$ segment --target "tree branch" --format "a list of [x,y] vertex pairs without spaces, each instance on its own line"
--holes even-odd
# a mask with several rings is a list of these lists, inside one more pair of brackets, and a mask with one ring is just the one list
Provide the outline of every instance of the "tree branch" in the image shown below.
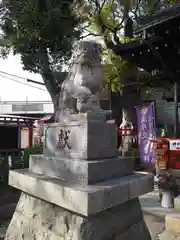
[[134,15],[136,19],[138,17],[137,12],[139,10],[139,6],[140,6],[142,0],[137,0],[136,6],[135,10],[131,10],[131,11]]
[[[103,6],[104,7],[106,0],[104,0],[101,6],[100,5],[98,1],[99,0],[95,0],[96,2],[96,6],[99,10],[98,11],[98,19],[100,24],[101,30],[101,35],[104,35],[105,33],[106,30],[108,30],[113,33],[113,38],[115,43],[117,44],[121,44],[121,43],[118,36],[117,35],[118,29],[119,31],[122,27],[123,21],[124,23],[124,18],[122,18],[121,22],[114,28],[112,28],[103,22],[103,21],[100,16]],[[109,42],[105,36],[104,36],[104,40],[108,48],[112,49],[114,48],[114,44],[112,40],[110,41]]]
[[82,36],[81,38],[85,38],[89,36],[101,37],[102,35],[101,34],[97,34],[89,32],[88,34]]
[[117,35],[118,30],[120,30],[120,28],[121,28],[124,21],[124,16],[121,21],[118,25],[118,27],[117,25],[114,29],[114,35],[113,33],[114,40],[117,44],[121,44],[121,43],[118,36]]
[[105,36],[105,32],[107,29],[112,32],[113,32],[113,29],[106,25],[101,18],[101,12],[105,4],[106,0],[103,0],[103,2],[101,6],[100,5],[98,1],[99,0],[95,0],[95,4],[98,10],[98,17],[100,28],[100,32],[103,37],[104,35],[104,40],[107,47],[111,49],[115,48],[114,47],[114,44],[112,40],[110,41],[109,42]]
[[87,22],[89,23],[85,26],[84,27],[85,30],[89,28],[91,26],[91,22]]

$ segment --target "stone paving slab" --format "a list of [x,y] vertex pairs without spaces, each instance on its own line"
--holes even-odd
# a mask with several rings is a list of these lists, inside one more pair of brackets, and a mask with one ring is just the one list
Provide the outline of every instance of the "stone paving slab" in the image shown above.
[[[155,216],[150,214],[144,213],[144,219],[146,223],[148,229],[151,235],[151,240],[157,240],[157,239],[159,240],[158,236],[165,231],[165,221],[163,217]],[[140,240],[142,239],[138,239],[136,240]]]
[[164,217],[173,213],[177,213],[177,210],[173,208],[172,209],[162,208],[159,199],[158,191],[153,191],[139,197],[142,208],[143,211],[150,214],[157,216]]
[[156,239],[163,240],[180,240],[180,234],[173,231],[166,230],[166,231],[159,235],[159,238]]
[[132,176],[128,176],[99,183],[92,185],[87,186],[83,186],[79,184],[75,184],[53,178],[47,177],[33,173],[28,170],[12,170],[9,174],[9,184],[14,187],[31,195],[37,197],[61,207],[86,216],[96,214],[104,210],[125,202],[131,199],[136,198],[144,194],[153,190],[153,178],[151,174],[146,175],[142,174],[133,174]]
[[172,214],[170,216],[170,214],[166,216],[165,220],[166,226],[166,230],[170,230],[174,231],[178,233],[180,233],[180,212],[178,213],[179,212]]

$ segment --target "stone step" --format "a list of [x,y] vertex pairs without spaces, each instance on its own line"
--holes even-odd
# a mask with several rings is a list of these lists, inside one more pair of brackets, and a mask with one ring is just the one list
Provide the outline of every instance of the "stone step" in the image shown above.
[[175,213],[167,215],[165,219],[166,230],[176,231],[174,232],[179,233],[180,233],[180,211],[179,213]]
[[153,178],[151,174],[146,175],[142,174],[135,174],[128,176],[110,180],[88,186],[84,186],[80,184],[71,183],[50,177],[45,176],[41,175],[35,174],[27,170],[13,170],[9,172],[9,184],[14,187],[33,196],[37,197],[51,203],[82,215],[87,216],[96,214],[104,210],[123,203],[128,201],[153,190]]
[[175,198],[174,199],[174,208],[178,210],[180,210],[180,195],[179,195]]
[[114,178],[118,178],[129,175],[133,173],[133,168],[134,162],[133,158],[123,157],[117,157],[109,159],[88,161],[84,160],[74,159],[66,159],[54,157],[47,157],[43,155],[31,155],[30,158],[29,170],[37,174],[41,174],[46,176],[58,178],[70,182],[79,183],[85,185],[93,184],[99,182],[107,180]]

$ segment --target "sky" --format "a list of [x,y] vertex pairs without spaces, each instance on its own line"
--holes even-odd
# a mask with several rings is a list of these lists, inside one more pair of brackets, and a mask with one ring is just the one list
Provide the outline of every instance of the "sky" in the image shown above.
[[[23,67],[20,60],[20,56],[16,56],[11,55],[10,54],[8,58],[4,60],[4,59],[0,58],[0,101],[47,101],[51,100],[50,96],[45,87],[41,85],[30,83],[29,83],[25,80],[28,78],[37,81],[43,82],[41,76],[37,74],[33,74],[23,70]],[[2,72],[6,72],[7,73],[16,75],[20,77],[25,78],[23,79],[17,78],[3,74]],[[30,87],[23,84],[28,84],[32,86],[34,87]],[[19,82],[14,82],[17,81]],[[36,89],[39,88],[41,89]]]
[[[0,101],[51,101],[50,95],[44,86],[32,83],[27,82],[26,78],[41,82],[43,82],[42,78],[40,75],[31,73],[23,70],[23,67],[21,63],[20,56],[18,55],[14,56],[13,54],[10,54],[7,59],[3,60],[5,59],[0,58]],[[91,36],[86,38],[86,40],[92,41],[96,41],[102,43],[102,39],[98,37],[91,37]],[[4,72],[18,76],[22,78],[16,78],[2,73],[3,72]],[[23,84],[28,84],[34,87],[26,86]],[[20,79],[23,78],[25,79]]]

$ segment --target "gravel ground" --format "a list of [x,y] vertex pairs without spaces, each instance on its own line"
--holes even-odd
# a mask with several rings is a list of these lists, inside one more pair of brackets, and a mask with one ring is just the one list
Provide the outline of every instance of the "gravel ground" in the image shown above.
[[[145,213],[144,216],[145,221],[150,232],[152,237],[152,240],[158,240],[158,234],[162,233],[163,232],[165,228],[164,219],[159,217],[158,217],[148,214]],[[9,221],[4,221],[6,222],[0,222],[0,240],[3,240],[9,223]]]

